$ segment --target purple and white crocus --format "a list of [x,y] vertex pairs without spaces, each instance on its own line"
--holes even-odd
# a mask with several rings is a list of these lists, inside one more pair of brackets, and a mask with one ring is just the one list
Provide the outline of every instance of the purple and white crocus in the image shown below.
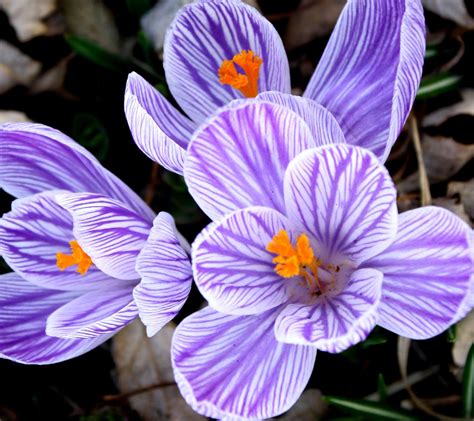
[[149,157],[169,170],[182,174],[186,151],[194,130],[218,109],[234,100],[257,95],[260,100],[286,105],[311,124],[314,114],[330,115],[337,121],[348,143],[369,149],[384,163],[411,109],[421,76],[425,46],[425,30],[422,6],[419,0],[348,0],[321,59],[302,97],[291,95],[289,64],[281,39],[273,26],[253,8],[238,0],[199,0],[183,8],[168,30],[164,47],[164,70],[171,93],[187,117],[171,105],[164,97],[135,72],[129,76],[125,96],[125,111],[132,134],[139,148]]
[[[312,372],[317,350],[339,352],[365,339],[376,324],[408,338],[423,339],[437,335],[464,316],[472,306],[474,257],[471,228],[455,215],[441,208],[426,207],[397,215],[396,190],[388,173],[373,153],[363,148],[346,144],[326,145],[297,114],[283,106],[249,100],[241,104],[223,109],[199,129],[189,145],[184,168],[185,179],[195,200],[214,221],[198,237],[192,245],[193,271],[195,282],[210,306],[185,319],[176,330],[172,347],[172,359],[176,380],[185,399],[198,413],[215,418],[263,419],[278,415],[290,408],[302,392]],[[328,119],[325,126],[329,130],[334,120]]]
[[151,335],[172,319],[187,298],[191,284],[191,265],[170,214],[161,213],[156,217],[150,208],[120,180],[108,171],[87,151],[59,131],[39,124],[5,124],[0,127],[0,187],[18,199],[13,202],[12,209],[0,219],[0,254],[15,272],[0,276],[0,357],[31,364],[46,364],[65,360],[81,354],[99,345],[140,314]]

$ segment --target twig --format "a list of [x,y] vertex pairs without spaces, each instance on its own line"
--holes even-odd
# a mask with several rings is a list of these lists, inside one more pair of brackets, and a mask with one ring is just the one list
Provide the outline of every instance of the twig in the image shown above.
[[175,386],[177,384],[174,382],[164,382],[160,383],[154,384],[148,386],[136,389],[125,393],[114,395],[105,395],[102,399],[107,402],[122,400],[127,399],[138,394],[146,393],[153,390],[171,386]]
[[423,159],[423,155],[417,122],[415,116],[411,115],[409,118],[409,131],[415,150],[418,163],[419,181],[420,185],[421,197],[421,206],[427,206],[431,205],[432,201],[429,182],[426,171],[426,168]]
[[159,166],[157,163],[153,162],[149,181],[146,189],[145,196],[145,202],[149,205],[151,205],[156,191],[156,187],[158,186],[159,182],[158,178],[159,172]]

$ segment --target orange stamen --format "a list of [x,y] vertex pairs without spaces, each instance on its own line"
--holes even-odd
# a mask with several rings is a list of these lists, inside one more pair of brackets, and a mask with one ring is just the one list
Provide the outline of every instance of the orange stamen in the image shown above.
[[[218,70],[218,74],[220,83],[232,86],[234,88],[240,91],[245,97],[250,98],[256,97],[258,93],[258,82],[260,66],[264,61],[251,50],[243,50],[237,54],[230,60],[224,60]],[[234,64],[237,64],[244,74],[238,72]]]
[[85,275],[92,264],[91,258],[85,253],[76,240],[73,240],[69,242],[71,249],[72,253],[70,255],[59,252],[56,255],[57,262],[56,263],[57,267],[62,271],[63,271],[71,266],[78,265],[77,272],[81,274],[81,275]]

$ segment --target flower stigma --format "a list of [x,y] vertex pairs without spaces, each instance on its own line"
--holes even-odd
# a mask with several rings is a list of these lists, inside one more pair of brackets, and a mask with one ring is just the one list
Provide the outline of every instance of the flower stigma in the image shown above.
[[75,239],[69,242],[71,248],[72,254],[65,254],[60,252],[56,253],[56,257],[57,261],[56,264],[58,268],[62,271],[71,266],[77,265],[78,266],[76,271],[81,275],[85,275],[92,264],[92,260],[84,251]]
[[[251,50],[243,50],[237,54],[230,60],[224,60],[218,70],[219,79],[221,84],[228,85],[240,91],[246,98],[253,98],[257,96],[258,92],[258,82],[260,67],[263,62],[264,61]],[[239,66],[243,73],[239,73],[235,65]]]

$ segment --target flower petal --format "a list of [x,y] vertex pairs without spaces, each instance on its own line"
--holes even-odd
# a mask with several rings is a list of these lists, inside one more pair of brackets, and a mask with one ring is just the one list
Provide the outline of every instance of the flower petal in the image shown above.
[[423,339],[432,337],[440,333],[459,320],[469,311],[471,305],[464,305],[472,299],[471,279],[473,272],[473,246],[470,228],[459,218],[445,209],[433,207],[425,207],[402,213],[399,217],[399,229],[394,243],[380,255],[363,264],[367,267],[372,267],[383,272],[384,276],[381,305],[379,309],[380,315],[379,325],[400,335],[414,339]]
[[80,340],[63,339],[47,336],[45,332],[47,317],[58,308],[77,296],[77,293],[57,291],[36,286],[26,281],[14,272],[0,276],[0,335],[0,357],[26,364],[49,364],[67,360],[85,353],[106,341],[112,335],[103,335],[94,339]]
[[223,313],[236,315],[251,314],[257,314],[280,305],[288,300],[286,280],[274,272],[275,265],[272,261],[275,256],[266,250],[266,246],[281,229],[285,229],[291,232],[289,228],[289,223],[284,216],[272,209],[261,207],[255,207],[237,211],[228,215],[198,237],[194,243],[192,253],[193,271],[196,284],[211,307]]
[[203,415],[214,418],[265,419],[278,415],[290,408],[302,393],[311,374],[316,354],[316,348],[284,344],[276,341],[273,331],[273,326],[278,310],[272,310],[257,316],[233,316],[220,314],[208,307],[186,318],[177,328],[174,335],[171,352],[175,377],[183,397],[194,410]]
[[333,115],[325,108],[311,99],[289,94],[272,91],[273,92],[265,92],[256,97],[260,100],[266,101],[282,105],[290,109],[300,116],[308,125],[315,141],[315,145],[320,146],[338,143],[346,143],[344,134],[339,124]]
[[94,264],[102,271],[110,276],[120,279],[129,280],[138,279],[139,276],[135,269],[136,259],[140,251],[144,246],[151,227],[149,222],[117,201],[101,195],[90,193],[76,193],[72,194],[62,194],[55,196],[58,203],[70,213],[74,222],[73,234],[75,238],[83,249],[91,258]]
[[107,290],[101,290],[84,294],[62,306],[51,314],[47,319],[46,332],[48,335],[67,339],[80,338],[85,339],[115,332],[133,320],[138,314],[137,309],[132,296],[133,284],[126,285]]
[[308,127],[300,117],[290,110],[282,106],[256,100],[249,100],[220,110],[217,114],[199,129],[190,143],[185,164],[185,179],[191,193],[196,201],[211,219],[216,219],[229,212],[251,206],[268,206],[284,212],[283,185],[283,176],[289,162],[302,151],[315,145]]
[[287,343],[303,345],[312,345],[320,350],[333,353],[341,352],[365,339],[377,323],[378,317],[377,309],[380,303],[383,274],[377,270],[369,269],[359,269],[352,274],[346,287],[337,295],[325,297],[319,297],[314,305],[291,304],[285,307],[279,315],[275,324],[275,334],[278,340]]
[[405,0],[369,1],[351,0],[345,6],[323,55],[304,95],[323,105],[334,114],[344,131],[347,142],[370,149],[384,163],[411,109],[421,77],[425,47],[425,26],[421,1]]
[[164,47],[164,67],[170,90],[183,110],[197,123],[201,123],[218,108],[237,98],[242,98],[242,94],[234,88],[219,82],[218,70],[224,60],[230,60],[243,50],[251,50],[263,60],[260,70],[258,84],[260,92],[271,90],[290,92],[290,78],[288,61],[281,39],[273,26],[252,7],[239,1],[229,0],[210,0],[194,3],[182,9],[168,31]]
[[117,280],[107,277],[93,265],[85,275],[80,275],[73,266],[61,272],[57,266],[56,253],[61,252],[67,254],[71,253],[69,242],[74,239],[72,228],[72,217],[55,200],[54,196],[59,191],[41,193],[20,199],[15,200],[12,204],[12,211],[3,215],[0,221],[0,253],[11,268],[28,281],[43,287],[61,290],[94,290],[98,288],[107,288],[117,284]]
[[133,137],[138,147],[151,159],[171,171],[182,174],[186,149],[196,125],[183,115],[170,104],[164,96],[159,93],[156,89],[140,76],[134,72],[129,75],[126,87],[124,104],[126,117]]
[[310,150],[303,153],[290,163],[285,178],[285,200],[288,218],[300,224],[301,231],[312,234],[315,239],[319,256],[324,261],[335,263],[334,259],[347,259],[356,265],[382,251],[390,245],[396,235],[397,223],[396,191],[387,170],[379,164],[375,156],[366,150],[348,145],[333,145]]
[[47,190],[53,190],[57,189],[78,192],[86,191],[104,194],[119,200],[151,221],[154,217],[153,212],[133,191],[114,175],[100,165],[94,156],[67,136],[60,132],[44,125],[28,123],[9,123],[0,125],[0,155],[2,159],[0,167],[0,187],[15,197],[24,197]]
[[147,328],[147,333],[150,337],[155,334],[178,313],[184,304],[191,290],[192,274],[190,259],[180,242],[179,236],[172,216],[162,211],[155,220],[146,244],[137,258],[136,269],[141,277],[140,284],[134,288],[133,295],[139,311],[140,318]]

